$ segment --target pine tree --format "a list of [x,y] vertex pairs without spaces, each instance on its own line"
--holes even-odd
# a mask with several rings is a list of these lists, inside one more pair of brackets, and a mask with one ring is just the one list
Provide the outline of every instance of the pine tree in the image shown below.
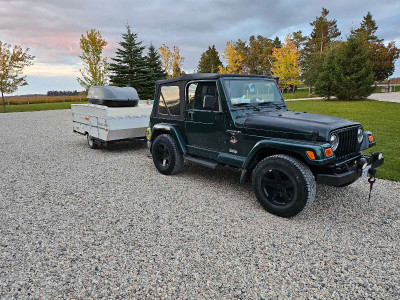
[[278,36],[277,35],[273,41],[273,48],[281,48],[282,46],[282,44]]
[[380,39],[376,36],[376,32],[378,27],[370,12],[368,12],[361,23],[359,28],[352,30],[351,35],[353,37],[357,37],[363,40],[365,44],[369,46],[371,60],[373,65],[374,77],[375,81],[382,81],[386,79],[393,74],[395,67],[395,62],[399,57],[400,53],[400,49],[395,46],[395,42],[390,42],[385,46],[382,39]]
[[315,86],[315,92],[320,96],[325,97],[329,100],[337,91],[337,85],[335,63],[335,58],[337,50],[338,49],[334,48],[330,49],[324,61]]
[[110,63],[110,69],[112,73],[110,77],[112,84],[123,87],[127,86],[134,87],[137,91],[140,97],[145,99],[152,96],[153,94],[149,94],[149,84],[152,80],[151,75],[146,58],[143,55],[143,51],[145,47],[141,45],[143,41],[137,41],[137,34],[132,32],[129,23],[126,26],[126,33],[122,34],[123,41],[118,44],[122,47],[116,50],[116,57],[111,59],[116,63]]
[[323,8],[320,16],[310,23],[313,28],[310,36],[305,43],[301,54],[302,56],[302,65],[303,79],[304,83],[310,87],[315,85],[323,64],[325,56],[325,50],[331,46],[341,34],[337,27],[337,22],[335,19],[331,20],[326,19],[329,13],[327,9]]
[[[164,69],[163,69],[161,60],[159,55],[155,47],[151,44],[150,44],[146,58],[147,60],[147,64],[150,71],[150,75],[151,81],[149,81],[149,84],[147,88],[148,92],[147,91],[146,95],[153,95],[154,93],[154,89],[155,81],[167,78],[167,74]],[[153,98],[149,96],[145,98]]]
[[342,100],[348,100],[361,99],[370,95],[374,89],[372,86],[374,79],[372,64],[370,60],[370,53],[367,45],[358,37],[350,37],[347,41],[341,45],[336,49],[329,53],[323,65],[323,69],[317,81],[316,89],[320,95],[327,97],[333,95]]
[[376,24],[375,20],[372,19],[372,15],[369,11],[366,16],[364,16],[363,20],[360,25],[360,27],[354,30],[351,31],[352,35],[360,35],[360,37],[368,42],[379,43],[380,43],[384,40],[378,39],[378,38],[375,34],[378,28]]
[[211,48],[210,45],[206,51],[202,53],[198,66],[198,73],[217,73],[219,69],[220,66],[222,66],[222,63],[220,59],[219,54],[214,45],[213,44]]

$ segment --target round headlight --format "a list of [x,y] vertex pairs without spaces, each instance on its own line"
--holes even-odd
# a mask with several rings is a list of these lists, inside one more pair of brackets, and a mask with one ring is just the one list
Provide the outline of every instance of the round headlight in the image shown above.
[[332,134],[330,138],[330,144],[333,151],[335,151],[337,148],[339,143],[339,139],[337,135],[336,134]]
[[361,143],[363,139],[363,132],[362,128],[359,128],[358,131],[357,135],[358,143]]

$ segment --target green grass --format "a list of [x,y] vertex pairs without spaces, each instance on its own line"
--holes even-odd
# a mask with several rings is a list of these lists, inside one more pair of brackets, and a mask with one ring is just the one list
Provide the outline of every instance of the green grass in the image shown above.
[[[88,103],[86,102],[60,102],[56,103],[52,103],[30,104],[8,105],[6,105],[6,109],[7,113],[16,112],[37,111],[48,110],[69,109],[71,108],[71,104],[79,104]],[[1,105],[0,108],[0,113],[4,113],[3,107]]]
[[308,98],[317,97],[317,95],[312,94],[310,97],[308,94],[309,91],[308,88],[300,88],[302,89],[297,89],[295,93],[294,94],[290,93],[292,92],[284,93],[283,94],[284,99],[291,99]]
[[345,118],[361,123],[365,130],[371,131],[375,137],[377,145],[364,153],[368,155],[370,151],[382,151],[385,157],[385,162],[382,166],[378,168],[377,177],[385,179],[400,181],[400,104],[396,103],[383,102],[367,100],[361,101],[335,101],[313,100],[311,101],[295,101],[287,102],[289,109],[299,111],[306,111],[310,113],[315,113]]

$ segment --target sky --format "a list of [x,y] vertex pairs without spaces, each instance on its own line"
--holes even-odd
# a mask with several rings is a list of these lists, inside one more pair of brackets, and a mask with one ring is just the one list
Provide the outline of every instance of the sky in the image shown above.
[[[247,40],[252,35],[260,35],[271,38],[278,36],[283,40],[286,34],[299,30],[307,35],[312,31],[309,23],[319,16],[323,6],[329,10],[329,19],[335,18],[344,40],[352,28],[357,27],[369,10],[378,24],[377,36],[386,42],[393,41],[400,47],[400,0],[364,1],[352,1],[282,0],[278,1],[256,0],[131,0],[0,0],[0,41],[30,48],[30,53],[35,56],[34,65],[26,69],[28,85],[19,89],[16,94],[45,93],[49,90],[82,90],[76,79],[80,75],[79,42],[81,34],[93,28],[99,30],[108,43],[103,54],[110,60],[113,56],[128,22],[146,47],[152,42],[158,49],[163,43],[171,48],[175,45],[179,46],[181,54],[184,58],[183,69],[186,73],[192,73],[196,71],[200,55],[211,45],[215,45],[220,54],[224,51],[227,41],[240,39]],[[400,60],[397,60],[395,74],[391,77],[400,77]]]

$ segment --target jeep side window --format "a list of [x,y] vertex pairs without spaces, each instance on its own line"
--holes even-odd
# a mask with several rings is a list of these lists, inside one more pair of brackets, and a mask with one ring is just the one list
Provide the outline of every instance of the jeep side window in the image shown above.
[[168,115],[179,116],[180,112],[180,102],[179,87],[177,86],[162,86],[161,89],[158,104],[158,112],[159,114]]
[[188,93],[189,109],[200,110],[211,110],[208,108],[204,108],[204,96],[208,96],[207,95],[216,97],[217,100],[213,109],[213,111],[219,111],[218,92],[216,82],[195,82],[189,84],[188,89]]

